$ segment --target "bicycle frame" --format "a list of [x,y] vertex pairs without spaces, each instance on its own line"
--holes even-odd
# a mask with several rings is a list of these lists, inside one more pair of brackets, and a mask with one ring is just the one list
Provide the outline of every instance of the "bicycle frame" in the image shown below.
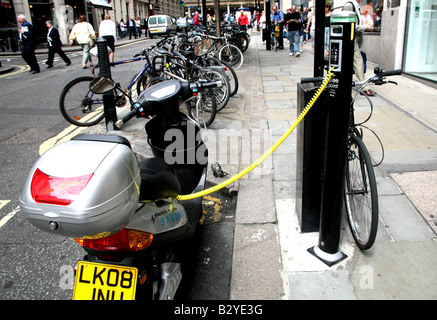
[[142,69],[135,77],[127,87],[125,91],[129,91],[132,87],[138,80],[146,71],[150,73],[152,73],[152,66],[149,59],[147,55],[143,56],[145,57],[141,57],[130,59],[110,63],[110,66],[114,66],[133,62],[144,60],[146,60],[146,63]]

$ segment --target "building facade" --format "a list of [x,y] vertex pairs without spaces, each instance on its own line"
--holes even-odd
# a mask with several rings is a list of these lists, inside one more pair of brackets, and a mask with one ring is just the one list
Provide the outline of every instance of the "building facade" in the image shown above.
[[[367,54],[369,60],[376,63],[384,69],[401,69],[405,73],[437,85],[437,0],[361,0],[362,13],[370,16],[373,23],[373,28],[365,33],[362,50]],[[4,34],[12,27],[12,33],[16,33],[16,16],[23,13],[36,27],[40,33],[40,37],[44,40],[47,31],[44,22],[51,18],[60,32],[63,43],[67,43],[68,35],[79,14],[84,14],[88,17],[88,21],[97,29],[105,13],[109,13],[114,21],[118,24],[121,19],[126,22],[129,17],[143,17],[155,14],[165,14],[176,17],[183,16],[201,8],[202,0],[50,0],[0,0],[0,37],[5,38]],[[233,13],[241,7],[248,7],[254,11],[264,9],[264,1],[256,0],[244,0],[242,1],[220,1],[222,16],[227,13]],[[298,0],[269,1],[271,5],[276,4],[284,11],[292,5],[314,7],[316,1]],[[332,2],[332,8],[341,8],[347,0],[326,0]],[[208,13],[214,13],[213,0],[206,0]]]
[[21,14],[25,15],[27,19],[35,26],[41,43],[45,43],[45,39],[47,32],[45,21],[49,20],[53,20],[55,27],[59,30],[61,37],[62,43],[68,43],[68,36],[74,24],[80,15],[87,15],[88,22],[92,24],[96,31],[105,14],[109,14],[118,27],[121,18],[126,23],[131,16],[133,18],[140,17],[142,23],[145,17],[155,14],[164,14],[174,17],[184,16],[184,9],[180,4],[180,0],[0,0],[0,31],[4,31],[11,27],[15,33],[17,25],[16,17]]
[[[360,4],[362,14],[370,15],[373,19],[373,30],[365,31],[362,50],[366,53],[368,60],[374,62],[384,69],[402,69],[403,73],[416,77],[433,86],[437,86],[437,0],[363,0]],[[334,0],[334,8],[342,6],[348,0]]]

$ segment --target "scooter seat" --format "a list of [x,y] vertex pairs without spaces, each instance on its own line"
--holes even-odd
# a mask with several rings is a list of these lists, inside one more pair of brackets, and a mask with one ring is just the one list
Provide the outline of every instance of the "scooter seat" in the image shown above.
[[140,196],[140,200],[154,200],[163,199],[179,195],[181,188],[175,172],[171,167],[167,165],[163,159],[159,158],[149,158],[142,161],[139,164],[141,179]]
[[89,134],[79,134],[74,137],[70,140],[85,141],[104,142],[122,144],[127,146],[131,149],[131,145],[129,141],[125,138],[121,136],[113,135],[109,135]]

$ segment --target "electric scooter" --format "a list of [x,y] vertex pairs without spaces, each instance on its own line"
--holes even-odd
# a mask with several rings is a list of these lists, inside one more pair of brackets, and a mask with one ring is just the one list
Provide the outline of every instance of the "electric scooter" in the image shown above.
[[[146,124],[147,139],[155,157],[138,162],[128,140],[121,136],[81,134],[50,149],[37,160],[30,172],[23,188],[20,199],[21,211],[34,226],[46,232],[72,238],[84,248],[86,255],[77,263],[73,299],[101,300],[146,298],[151,299],[173,299],[182,278],[180,249],[193,235],[202,211],[201,197],[185,201],[176,200],[177,195],[194,193],[204,189],[207,171],[208,151],[199,134],[199,125],[178,110],[181,102],[193,96],[200,90],[220,86],[221,82],[191,82],[166,81],[155,85],[144,91],[133,105],[131,111],[116,124],[120,126],[132,118],[154,116]],[[116,84],[110,79],[99,76],[89,86],[94,93],[101,93],[114,89]]]

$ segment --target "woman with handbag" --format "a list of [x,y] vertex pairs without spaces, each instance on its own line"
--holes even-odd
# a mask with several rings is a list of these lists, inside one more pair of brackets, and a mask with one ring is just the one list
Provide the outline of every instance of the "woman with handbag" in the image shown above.
[[82,51],[83,55],[82,61],[83,69],[88,68],[87,63],[90,62],[90,66],[93,66],[90,53],[90,48],[94,46],[96,37],[95,32],[91,24],[88,23],[85,15],[80,15],[78,20],[79,22],[74,25],[69,37],[69,44],[72,45],[74,39],[82,47]]

